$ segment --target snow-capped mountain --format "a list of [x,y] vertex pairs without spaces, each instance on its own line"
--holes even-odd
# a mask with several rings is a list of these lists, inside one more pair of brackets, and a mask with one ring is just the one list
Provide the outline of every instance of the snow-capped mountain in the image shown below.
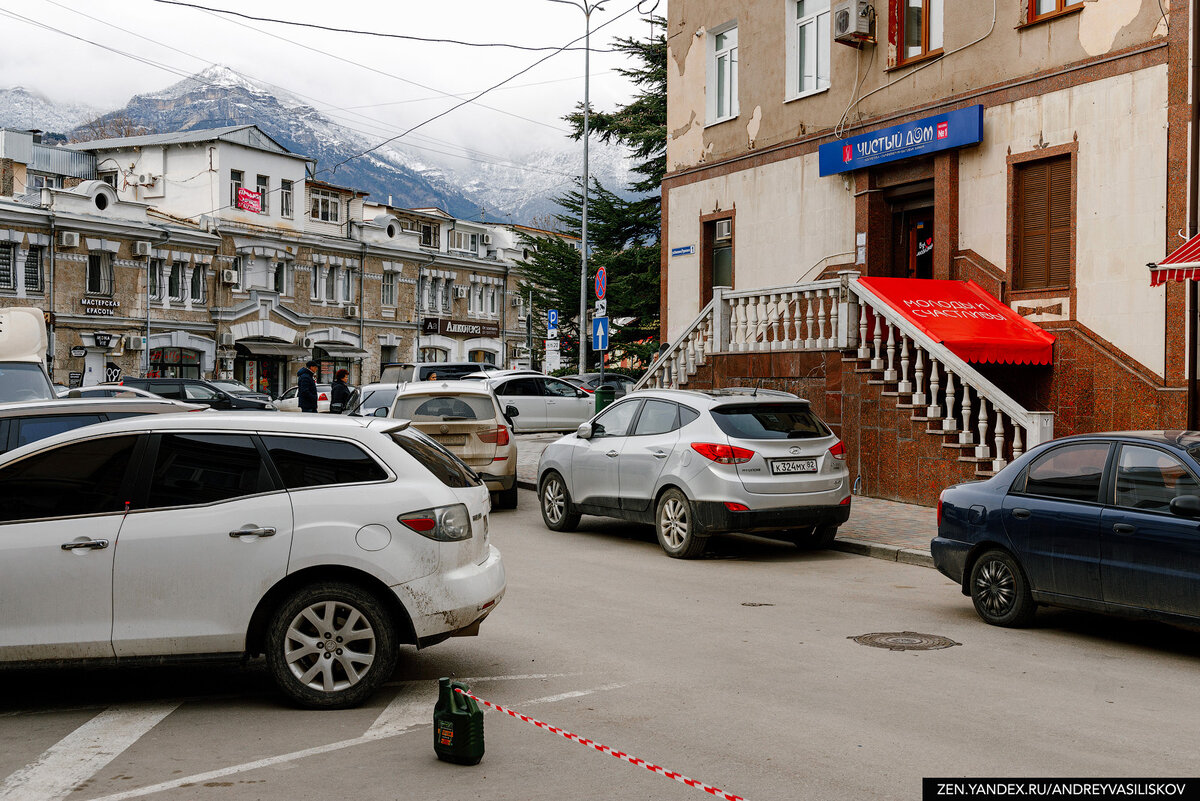
[[7,89],[0,89],[0,126],[23,129],[37,129],[53,132],[64,132],[70,130],[101,113],[101,109],[84,104],[56,104],[41,95],[22,87],[15,87]]
[[[526,223],[558,211],[552,199],[566,190],[581,170],[582,152],[580,144],[564,139],[561,149],[543,150],[505,160],[483,155],[463,159],[436,152],[454,149],[439,146],[424,138],[396,141],[329,171],[333,166],[372,147],[387,134],[376,127],[369,131],[355,130],[359,123],[343,124],[283,89],[248,78],[225,66],[215,65],[160,91],[134,96],[125,107],[106,113],[90,124],[120,123],[109,128],[141,128],[150,133],[189,130],[254,123],[290,151],[316,157],[319,179],[370,192],[373,199],[410,207],[438,206],[457,217]],[[0,92],[0,125],[77,133],[93,115],[73,106],[71,111],[47,103],[40,109],[3,100],[25,90]],[[590,160],[591,173],[610,189],[621,189],[628,180],[628,161],[622,148],[592,144]]]

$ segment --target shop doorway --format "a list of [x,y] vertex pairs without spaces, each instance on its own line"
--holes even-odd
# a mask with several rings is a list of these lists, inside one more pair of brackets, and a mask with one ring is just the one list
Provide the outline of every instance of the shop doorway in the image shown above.
[[892,259],[890,275],[895,277],[933,279],[934,215],[934,199],[931,182],[923,181],[889,190],[887,197],[892,214]]

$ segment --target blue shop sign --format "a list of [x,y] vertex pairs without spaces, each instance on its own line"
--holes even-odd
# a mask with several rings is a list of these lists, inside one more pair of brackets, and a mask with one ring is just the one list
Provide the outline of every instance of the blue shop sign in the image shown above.
[[819,174],[823,177],[875,165],[974,144],[981,142],[983,133],[983,105],[974,106],[867,133],[822,145],[819,149]]

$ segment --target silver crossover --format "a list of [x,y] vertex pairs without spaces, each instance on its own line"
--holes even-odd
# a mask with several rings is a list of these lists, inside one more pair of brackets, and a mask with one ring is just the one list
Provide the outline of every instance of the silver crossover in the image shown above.
[[723,391],[654,390],[631,393],[550,446],[542,453],[538,473],[539,499],[545,525],[554,530],[572,530],[584,513],[654,523],[661,547],[672,557],[689,558],[701,555],[711,534],[742,531],[790,540],[801,546],[830,544],[850,511],[850,489],[843,442],[812,411],[807,401],[781,393],[752,394]]

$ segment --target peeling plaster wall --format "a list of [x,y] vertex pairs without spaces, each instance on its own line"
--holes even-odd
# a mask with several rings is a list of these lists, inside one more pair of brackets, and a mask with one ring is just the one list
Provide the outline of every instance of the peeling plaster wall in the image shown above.
[[[1167,69],[1165,65],[987,109],[984,118],[984,145],[959,151],[960,190],[959,249],[972,249],[999,267],[1007,261],[1007,150],[1021,154],[1045,145],[1068,144],[1078,135],[1076,203],[1076,255],[1077,319],[1148,367],[1162,374],[1165,368],[1163,336],[1165,317],[1162,288],[1151,288],[1145,263],[1165,256],[1167,133]],[[1048,301],[1021,301],[1025,305],[1041,305]]]
[[[851,193],[840,178],[819,178],[817,153],[671,189],[669,199],[668,249],[692,245],[697,249],[695,255],[670,258],[667,274],[670,311],[668,317],[669,337],[676,337],[699,313],[700,226],[699,217],[719,209],[736,209],[734,232],[735,290],[792,284],[824,257],[854,250],[855,203]],[[821,271],[817,269],[810,273],[810,280]]]
[[[889,46],[888,26],[895,23],[884,0],[878,0],[877,45],[860,50],[836,44],[831,45],[831,89],[799,100],[786,101],[787,4],[764,0],[675,0],[668,6],[668,172],[708,163],[830,129],[840,121],[853,93],[853,79],[859,69],[863,84],[858,96],[880,89],[854,106],[850,120],[869,119],[928,103],[931,99],[953,95],[1042,72],[1159,40],[1167,33],[1158,0],[1087,0],[1079,12],[1021,27],[1028,0],[996,0],[996,23],[989,35],[991,5],[984,0],[944,3],[945,57],[919,68],[888,69],[896,59]],[[707,30],[736,18],[739,30],[739,118],[705,127],[705,99]],[[950,52],[987,34],[982,41],[956,53]]]

